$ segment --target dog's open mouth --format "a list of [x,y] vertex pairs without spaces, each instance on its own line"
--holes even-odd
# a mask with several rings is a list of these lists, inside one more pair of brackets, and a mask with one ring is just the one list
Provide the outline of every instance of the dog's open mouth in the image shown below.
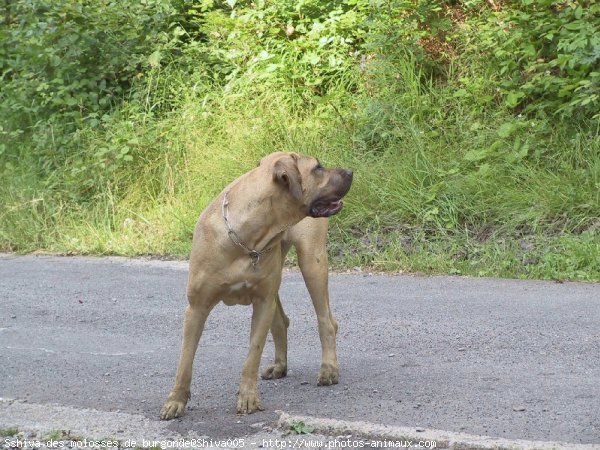
[[340,199],[334,199],[331,198],[327,199],[318,199],[311,205],[310,212],[311,217],[317,218],[320,217],[328,217],[338,213],[342,209],[343,205],[343,201]]

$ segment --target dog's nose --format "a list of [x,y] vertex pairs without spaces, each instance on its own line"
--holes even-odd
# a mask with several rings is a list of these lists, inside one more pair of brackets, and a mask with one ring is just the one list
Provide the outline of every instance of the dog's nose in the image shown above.
[[353,171],[351,170],[346,170],[348,169],[344,170],[344,175],[349,178],[352,179],[353,175]]

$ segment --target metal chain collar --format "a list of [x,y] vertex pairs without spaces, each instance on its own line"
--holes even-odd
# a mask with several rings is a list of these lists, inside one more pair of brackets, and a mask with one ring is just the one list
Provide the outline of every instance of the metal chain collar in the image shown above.
[[222,215],[227,228],[228,235],[231,241],[245,250],[250,258],[252,267],[256,270],[261,256],[267,253],[272,250],[271,246],[260,251],[250,248],[241,240],[237,234],[233,229],[230,224],[228,220],[228,201],[227,196],[228,192],[225,192],[223,199],[222,208]]

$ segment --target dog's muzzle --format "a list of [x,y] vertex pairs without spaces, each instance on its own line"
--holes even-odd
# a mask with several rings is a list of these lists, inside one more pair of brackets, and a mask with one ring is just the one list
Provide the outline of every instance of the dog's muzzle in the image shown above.
[[339,179],[336,183],[337,187],[333,193],[316,199],[310,206],[310,211],[309,215],[314,218],[324,217],[328,217],[338,213],[343,207],[343,203],[342,199],[347,193],[351,187],[353,176],[352,170],[336,169]]

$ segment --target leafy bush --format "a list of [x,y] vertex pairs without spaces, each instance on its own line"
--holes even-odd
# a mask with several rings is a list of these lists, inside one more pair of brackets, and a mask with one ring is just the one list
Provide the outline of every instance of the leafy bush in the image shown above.
[[[377,3],[381,10],[374,17],[372,31],[369,35],[371,51],[388,59],[393,58],[402,59],[408,50],[420,67],[425,82],[432,77],[450,79],[453,72],[480,65],[488,72],[486,84],[495,83],[506,106],[519,112],[568,118],[575,114],[580,118],[598,118],[600,96],[600,3],[586,0],[513,0],[502,2],[475,0],[454,1],[446,0],[382,0]],[[479,95],[481,81],[471,73],[462,81],[467,94],[475,87]]]
[[69,149],[71,134],[85,122],[92,127],[101,126],[104,114],[119,104],[134,80],[142,75],[152,62],[149,57],[158,47],[167,45],[171,40],[168,31],[176,17],[176,11],[168,0],[140,0],[129,2],[115,2],[104,0],[20,0],[13,2],[5,2],[0,8],[0,16],[3,21],[0,27],[0,41],[4,42],[0,49],[0,115],[7,118],[6,137],[13,138],[12,157],[19,146],[16,140],[19,136],[30,134],[40,168],[45,171],[61,166]]
[[387,58],[410,53],[424,72],[425,77],[436,75],[441,75],[444,71],[443,65],[448,62],[454,50],[452,43],[452,33],[459,18],[458,12],[462,6],[460,2],[441,0],[377,0],[373,3],[375,7],[372,19],[372,27],[367,47],[374,56]]
[[583,118],[597,118],[600,104],[600,20],[600,3],[584,0],[516,0],[508,3],[488,17],[486,22],[480,23],[480,43],[492,58],[491,62],[499,67],[500,84],[507,107],[522,109],[526,112],[567,117],[577,114]]
[[370,8],[368,0],[345,0],[341,1],[305,0],[296,2],[278,1],[243,1],[229,0],[225,2],[204,0],[190,3],[184,25],[191,39],[183,52],[195,60],[202,59],[209,69],[208,76],[222,84],[243,80],[251,84],[260,83],[274,85],[286,90],[323,95],[350,72],[357,59],[361,43],[367,31],[366,20]]

